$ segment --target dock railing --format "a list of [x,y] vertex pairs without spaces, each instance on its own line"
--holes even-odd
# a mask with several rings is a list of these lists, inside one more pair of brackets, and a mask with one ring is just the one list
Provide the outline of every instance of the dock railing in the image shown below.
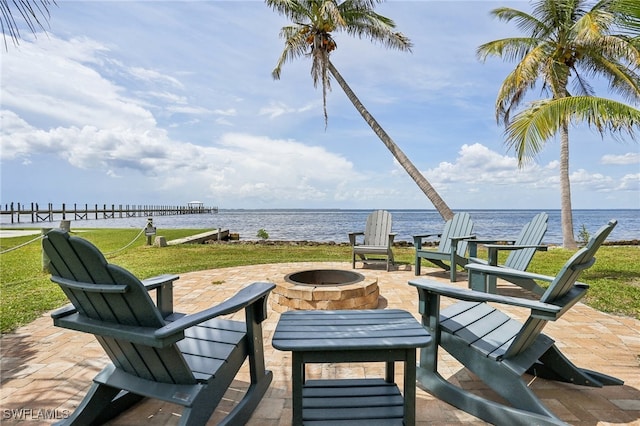
[[174,206],[162,205],[112,205],[103,204],[101,208],[97,203],[92,206],[87,204],[68,206],[64,203],[57,209],[52,203],[48,203],[46,208],[41,208],[38,203],[32,203],[28,206],[20,203],[12,203],[4,205],[0,211],[0,215],[4,217],[10,216],[10,224],[28,222],[34,223],[45,222],[52,222],[58,220],[73,220],[108,219],[138,217],[169,216],[191,214],[211,214],[218,213],[218,208],[201,205],[178,205]]

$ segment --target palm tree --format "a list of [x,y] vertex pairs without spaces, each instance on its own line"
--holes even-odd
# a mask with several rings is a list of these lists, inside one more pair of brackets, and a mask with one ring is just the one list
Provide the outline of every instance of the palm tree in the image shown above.
[[[476,52],[482,61],[491,55],[518,62],[515,68],[502,83],[496,101],[496,120],[505,126],[506,145],[517,153],[520,166],[534,158],[554,135],[560,134],[560,171],[561,217],[564,248],[576,248],[573,226],[569,172],[569,126],[578,122],[585,121],[602,135],[606,132],[616,135],[626,133],[633,138],[640,122],[640,111],[627,104],[594,96],[594,90],[588,78],[603,78],[609,82],[609,90],[634,103],[640,101],[640,8],[638,0],[601,0],[589,7],[586,0],[539,0],[534,2],[532,14],[503,6],[492,11],[494,17],[507,22],[513,21],[527,36],[497,40],[481,45]],[[542,89],[550,98],[531,103],[512,117],[517,108],[524,102],[525,96],[538,82],[542,82]]]
[[326,98],[330,85],[330,75],[333,76],[357,110],[432,203],[443,218],[447,220],[453,216],[453,212],[432,186],[362,104],[330,60],[330,53],[338,47],[331,33],[343,31],[350,35],[368,38],[373,41],[381,42],[384,46],[403,51],[411,51],[411,41],[401,33],[394,31],[395,25],[392,20],[374,12],[374,6],[384,0],[347,0],[343,1],[333,0],[265,0],[268,6],[291,20],[293,24],[282,28],[280,34],[285,41],[285,47],[272,74],[275,80],[280,78],[282,66],[288,61],[304,56],[310,56],[312,60],[311,71],[314,87],[321,83],[322,89],[324,118],[326,127],[328,118],[326,106]]
[[14,15],[21,17],[29,30],[35,34],[37,29],[46,30],[45,26],[48,22],[50,16],[49,11],[50,6],[56,5],[55,0],[0,0],[0,27],[2,30],[5,49],[8,49],[7,38],[7,34],[17,46],[20,36],[19,26]]

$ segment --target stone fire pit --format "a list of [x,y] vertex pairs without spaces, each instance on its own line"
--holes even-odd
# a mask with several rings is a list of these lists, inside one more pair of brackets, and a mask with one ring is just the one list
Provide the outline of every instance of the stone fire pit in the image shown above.
[[356,309],[377,309],[379,292],[377,278],[367,278],[361,274],[353,271],[330,269],[300,271],[288,274],[284,277],[284,281],[277,283],[270,298],[273,309],[278,312],[283,312],[289,310],[319,309],[324,310]]

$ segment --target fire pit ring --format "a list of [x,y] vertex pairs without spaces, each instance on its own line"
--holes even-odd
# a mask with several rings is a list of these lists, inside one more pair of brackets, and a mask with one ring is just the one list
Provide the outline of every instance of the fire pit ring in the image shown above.
[[378,305],[379,291],[377,278],[367,277],[357,272],[353,271],[334,269],[316,269],[293,272],[285,275],[282,282],[277,282],[270,298],[272,307],[276,312],[284,312],[288,310],[307,310],[311,309],[328,310],[355,309],[376,309]]
[[310,270],[291,273],[285,276],[285,281],[293,284],[300,285],[327,286],[339,286],[353,284],[364,280],[365,278],[362,274],[352,271],[329,269],[321,269],[319,270]]

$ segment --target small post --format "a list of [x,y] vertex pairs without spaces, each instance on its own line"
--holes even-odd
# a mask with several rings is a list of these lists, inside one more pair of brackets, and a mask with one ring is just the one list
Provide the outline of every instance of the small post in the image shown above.
[[148,217],[147,222],[147,224],[145,228],[145,234],[147,238],[146,246],[147,245],[151,246],[152,242],[152,238],[156,233],[156,229],[153,225],[153,219],[152,217]]
[[64,219],[60,221],[60,223],[59,228],[64,231],[66,232],[70,232],[71,224],[71,220],[65,219]]
[[[49,270],[50,260],[46,254],[44,250],[44,248],[42,248],[42,259],[41,263],[43,272],[50,272]],[[51,229],[52,228],[41,228],[41,235],[44,237]]]

